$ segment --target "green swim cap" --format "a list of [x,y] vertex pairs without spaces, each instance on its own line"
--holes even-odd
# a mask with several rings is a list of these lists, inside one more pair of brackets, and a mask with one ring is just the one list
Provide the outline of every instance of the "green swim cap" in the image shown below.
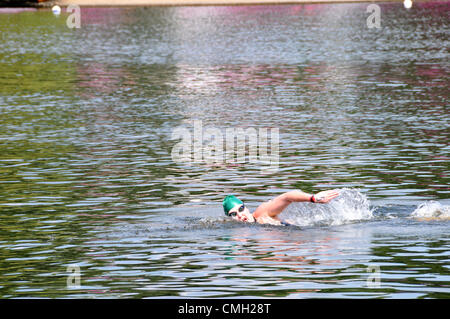
[[227,195],[223,201],[223,206],[225,214],[226,215],[228,216],[228,212],[233,208],[237,205],[235,204],[242,205],[243,203],[243,202],[233,195]]

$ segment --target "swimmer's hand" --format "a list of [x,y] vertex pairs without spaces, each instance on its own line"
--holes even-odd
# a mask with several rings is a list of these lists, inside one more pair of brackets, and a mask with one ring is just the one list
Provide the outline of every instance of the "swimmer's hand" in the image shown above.
[[314,195],[315,203],[327,203],[337,196],[339,196],[339,192],[336,190],[328,190],[326,191],[322,191]]

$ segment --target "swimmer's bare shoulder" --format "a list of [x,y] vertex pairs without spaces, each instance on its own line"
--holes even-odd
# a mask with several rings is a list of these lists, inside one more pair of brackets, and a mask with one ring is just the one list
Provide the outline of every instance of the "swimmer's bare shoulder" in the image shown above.
[[281,225],[281,221],[276,216],[272,217],[271,217],[269,213],[270,212],[271,202],[274,200],[270,200],[268,201],[263,203],[254,211],[253,216],[258,223],[260,224],[264,224]]

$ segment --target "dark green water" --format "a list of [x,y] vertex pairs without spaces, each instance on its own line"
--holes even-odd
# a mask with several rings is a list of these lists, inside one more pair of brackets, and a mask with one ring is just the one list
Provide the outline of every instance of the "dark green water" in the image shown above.
[[[81,8],[81,29],[70,29],[66,26],[67,12],[56,17],[48,10],[13,12],[9,9],[0,12],[0,297],[104,298],[183,297],[231,297],[446,298],[450,297],[449,144],[449,6],[447,2],[417,3],[407,11],[400,2],[381,4],[381,29],[367,29],[367,4],[230,7],[119,8]],[[212,165],[203,162],[175,162],[170,154],[178,141],[171,138],[174,130],[183,126],[193,132],[194,119],[223,133],[228,128],[275,128],[279,130],[279,157],[277,169],[264,173],[255,162]],[[250,208],[291,188],[312,192],[333,188],[345,189],[341,198],[326,206],[295,204],[284,214],[300,227],[282,227],[240,224],[224,218],[221,202],[226,193],[238,194]],[[80,267],[80,286],[71,286],[69,265]],[[379,270],[377,286],[371,280],[373,266]]]

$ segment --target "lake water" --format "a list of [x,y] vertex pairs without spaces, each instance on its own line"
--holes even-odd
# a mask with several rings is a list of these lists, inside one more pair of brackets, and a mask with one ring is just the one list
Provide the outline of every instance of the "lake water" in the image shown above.
[[[367,28],[367,4],[341,4],[266,6],[133,8],[81,8],[81,29],[67,28],[68,12],[55,17],[49,10],[1,10],[0,18],[0,298],[35,297],[68,298],[232,297],[345,298],[450,298],[449,81],[449,2],[415,3],[409,11],[400,3],[381,3],[381,28]],[[180,138],[190,138],[192,145],[203,146],[208,142],[193,131],[198,124],[224,137],[227,129],[252,129],[261,135],[264,129],[279,133],[268,151],[276,156],[272,167],[256,160],[208,162],[206,157],[176,162],[172,153],[180,139],[173,139],[175,131],[185,129]],[[243,224],[225,218],[221,203],[226,194],[237,194],[251,208],[288,190],[299,189],[310,192],[339,188],[343,194],[329,204],[293,203],[281,217],[298,225],[289,227]],[[255,146],[250,138],[243,149]]]

